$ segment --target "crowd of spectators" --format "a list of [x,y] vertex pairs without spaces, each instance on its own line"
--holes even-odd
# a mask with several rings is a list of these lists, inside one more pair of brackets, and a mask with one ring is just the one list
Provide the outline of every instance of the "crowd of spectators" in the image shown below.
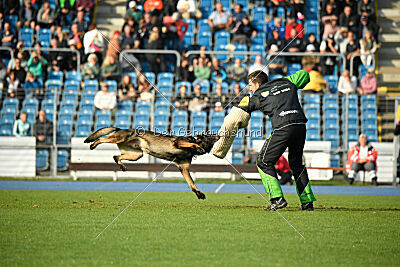
[[[0,16],[1,46],[13,49],[14,59],[0,64],[0,78],[4,88],[3,93],[8,97],[23,98],[43,95],[44,84],[50,71],[80,71],[83,79],[114,80],[118,82],[118,89],[114,97],[118,100],[152,100],[151,87],[142,75],[138,75],[138,82],[132,82],[129,76],[121,74],[134,71],[132,65],[140,71],[147,65],[147,70],[156,74],[170,70],[169,58],[162,54],[127,54],[126,59],[120,63],[118,50],[127,49],[169,49],[178,50],[182,55],[181,65],[175,69],[177,81],[187,81],[195,84],[205,80],[210,81],[215,92],[211,97],[205,97],[196,92],[195,86],[183,94],[183,88],[174,88],[178,96],[176,102],[179,108],[198,110],[200,105],[203,109],[211,108],[217,110],[237,94],[236,87],[245,82],[249,65],[266,63],[262,56],[240,58],[233,57],[223,62],[204,53],[197,57],[185,57],[187,49],[198,49],[204,51],[211,48],[204,46],[199,47],[196,42],[189,47],[183,41],[188,28],[187,19],[194,19],[198,22],[206,18],[214,41],[216,32],[225,31],[231,34],[231,45],[242,44],[249,49],[259,32],[251,10],[233,2],[232,10],[226,8],[220,3],[216,3],[213,9],[205,16],[194,0],[165,1],[157,0],[128,0],[124,22],[120,30],[112,33],[108,43],[102,32],[92,23],[94,0],[54,0],[50,1],[32,0],[17,1],[3,0],[0,7]],[[373,62],[373,54],[377,48],[379,27],[376,23],[375,10],[370,0],[351,1],[347,0],[328,0],[320,1],[320,35],[304,31],[306,3],[300,0],[282,1],[249,1],[251,8],[263,6],[267,8],[265,19],[265,49],[266,53],[289,52],[306,52],[311,54],[303,57],[279,57],[273,60],[269,66],[269,75],[287,75],[286,65],[292,63],[300,63],[311,75],[312,81],[305,90],[311,92],[327,92],[328,85],[323,76],[335,74],[339,63],[336,56],[313,56],[315,52],[344,54],[347,60],[347,66],[339,66],[341,74],[338,84],[338,91],[343,94],[354,93],[364,94],[376,92],[376,80],[373,69],[369,68],[367,74],[358,79],[349,75],[349,60],[353,54],[363,54],[354,60],[353,74],[358,77],[358,65],[370,66]],[[34,38],[32,44],[37,50],[30,53],[24,49],[25,45],[19,38],[18,32],[24,29],[32,29]],[[49,52],[39,51],[43,47],[77,49],[81,58],[81,65],[77,67],[77,55],[73,52]],[[48,43],[38,42],[37,37],[40,29],[49,29],[52,34]],[[15,25],[3,18],[10,15],[16,15],[18,19]],[[227,92],[222,87],[221,83],[226,83],[230,86]],[[284,8],[285,13],[278,16],[278,8]],[[10,57],[6,52],[2,53],[2,58]]]

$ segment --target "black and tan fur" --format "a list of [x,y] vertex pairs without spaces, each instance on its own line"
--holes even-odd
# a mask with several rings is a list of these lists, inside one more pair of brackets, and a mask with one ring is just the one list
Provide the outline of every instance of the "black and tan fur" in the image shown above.
[[[215,135],[199,135],[192,137],[179,137],[155,133],[150,131],[146,131],[134,129],[121,129],[113,127],[107,127],[98,130],[87,138],[84,143],[92,143],[89,148],[92,150],[102,143],[116,143],[121,153],[119,156],[114,156],[114,160],[120,167],[122,171],[126,171],[126,166],[121,162],[124,160],[135,161],[139,159],[146,153],[155,157],[174,162],[186,180],[192,190],[199,199],[205,199],[205,195],[199,191],[190,174],[189,169],[193,156],[200,155],[210,152],[214,144],[219,138]],[[109,135],[104,138],[99,138],[106,135]]]

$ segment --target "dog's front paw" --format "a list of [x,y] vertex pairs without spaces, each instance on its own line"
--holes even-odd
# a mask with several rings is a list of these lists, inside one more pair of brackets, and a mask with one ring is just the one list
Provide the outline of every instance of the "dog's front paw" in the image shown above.
[[195,191],[195,193],[199,200],[200,199],[204,199],[202,200],[206,199],[205,193],[204,195],[203,193],[199,191]]
[[206,153],[205,149],[201,148],[203,147],[198,146],[197,145],[196,150],[199,154],[205,154]]
[[94,150],[95,149],[97,145],[94,143],[93,142],[90,146],[90,150]]
[[120,169],[124,172],[127,171],[127,170],[126,166],[122,165],[120,165]]

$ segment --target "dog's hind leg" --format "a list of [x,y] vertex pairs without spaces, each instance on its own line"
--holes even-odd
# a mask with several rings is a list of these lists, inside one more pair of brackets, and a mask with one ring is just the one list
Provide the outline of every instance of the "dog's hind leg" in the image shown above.
[[198,198],[199,199],[205,199],[206,197],[203,193],[199,191],[192,178],[191,177],[189,170],[190,163],[188,162],[183,163],[177,164],[177,166],[180,171],[186,180],[188,184],[192,190],[196,195]]
[[135,151],[128,151],[118,156],[113,156],[114,160],[120,167],[122,171],[126,171],[127,170],[126,166],[122,163],[122,160],[125,160],[134,161],[138,160],[143,156],[143,152],[139,150]]

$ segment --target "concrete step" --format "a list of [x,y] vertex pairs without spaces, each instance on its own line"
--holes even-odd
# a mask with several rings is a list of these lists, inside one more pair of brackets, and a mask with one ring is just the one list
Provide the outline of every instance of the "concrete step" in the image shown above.
[[378,17],[381,17],[400,18],[400,11],[399,9],[387,8],[383,8],[378,10]]
[[381,141],[384,142],[389,142],[393,141],[393,136],[394,138],[393,130],[392,132],[388,132],[383,134],[382,136],[381,134]]
[[400,43],[400,34],[381,34],[380,39],[382,43],[385,42],[391,42]]
[[[396,55],[396,58],[398,59],[383,59],[379,60],[379,66],[384,66],[400,68],[400,55]],[[381,57],[381,55],[379,52],[378,56]],[[392,58],[394,56],[393,54]]]
[[104,5],[98,6],[97,12],[97,16],[118,16],[120,17],[121,15],[124,16],[126,12],[126,8],[125,4],[121,4],[123,5]]
[[[397,45],[390,47],[384,45],[386,44],[382,44],[380,48],[378,50],[378,56],[390,56],[390,59],[398,58],[396,57],[399,56],[400,56],[400,47],[397,46]],[[394,55],[394,58],[393,57]]]
[[98,17],[100,18],[96,18],[96,24],[99,25],[105,24],[107,25],[111,25],[116,27],[120,30],[122,27],[124,23],[124,22],[123,18],[105,17]]
[[377,1],[378,7],[378,9],[388,8],[392,9],[393,8],[398,8],[399,10],[400,6],[400,1],[384,1],[380,0],[382,1]]
[[391,83],[396,84],[400,83],[400,76],[399,74],[387,73],[380,73],[378,76],[378,80],[379,86],[391,86],[385,83]]

